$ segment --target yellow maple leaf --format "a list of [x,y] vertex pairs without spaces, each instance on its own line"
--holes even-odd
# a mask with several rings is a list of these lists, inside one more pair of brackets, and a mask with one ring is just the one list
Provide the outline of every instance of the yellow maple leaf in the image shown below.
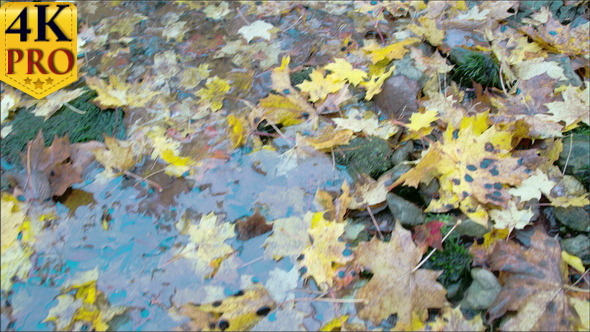
[[314,129],[317,128],[319,117],[318,113],[314,107],[308,102],[306,98],[301,95],[291,84],[289,67],[290,57],[282,57],[281,66],[273,69],[271,74],[272,88],[287,99],[293,104],[298,106],[299,109],[306,113],[309,117],[309,119],[312,123]]
[[438,119],[438,112],[435,110],[429,110],[422,113],[417,112],[412,114],[410,118],[410,122],[407,126],[407,128],[413,131],[418,131],[424,128],[430,127],[430,124]]
[[565,124],[563,131],[567,131],[575,128],[580,121],[590,126],[590,97],[588,93],[590,85],[587,81],[586,83],[586,87],[583,91],[581,87],[567,86],[562,93],[563,101],[557,101],[544,104],[552,115],[542,114],[539,115],[540,118],[556,122],[563,121]]
[[158,126],[151,129],[146,136],[153,143],[150,145],[153,149],[151,156],[153,159],[160,158],[168,164],[165,171],[167,174],[179,177],[186,173],[192,165],[197,163],[188,157],[179,157],[180,143],[172,140],[165,136],[165,128]]
[[117,170],[128,170],[135,165],[135,159],[132,150],[131,142],[120,141],[112,137],[105,136],[105,147],[92,150],[96,160],[106,167],[108,167]]
[[228,125],[229,125],[230,138],[232,142],[232,146],[234,149],[239,147],[243,145],[246,139],[246,130],[247,124],[246,120],[241,117],[235,116],[231,114],[227,116]]
[[489,211],[489,215],[494,222],[494,227],[500,229],[509,229],[510,231],[515,228],[517,229],[521,229],[528,225],[531,219],[534,215],[534,212],[529,208],[519,208],[514,201],[509,201],[507,208],[501,209],[493,209]]
[[361,132],[366,135],[379,137],[386,140],[398,132],[398,127],[389,120],[386,120],[379,122],[378,116],[373,112],[359,109],[351,109],[347,114],[347,118],[334,118],[333,120],[336,124],[338,128],[351,130],[355,132]]
[[66,103],[80,96],[88,90],[83,88],[79,88],[74,90],[59,90],[40,100],[34,99],[24,102],[19,106],[25,107],[36,106],[33,111],[36,116],[40,116],[48,119]]
[[86,83],[91,89],[96,91],[98,95],[94,100],[99,103],[102,107],[118,107],[122,106],[143,107],[155,96],[161,93],[160,91],[152,91],[149,80],[145,80],[140,84],[130,84],[123,82],[118,76],[110,75],[108,83],[98,77],[85,76]]
[[365,100],[371,100],[374,95],[378,94],[381,90],[383,84],[387,78],[391,76],[395,68],[394,66],[391,66],[389,70],[387,71],[383,68],[369,78],[369,80],[361,83],[362,86],[367,89],[366,95],[365,96]]
[[380,47],[375,44],[371,44],[362,49],[369,55],[373,64],[385,59],[389,60],[398,59],[402,59],[404,55],[408,52],[407,46],[420,42],[420,38],[409,38],[404,40],[384,47]]
[[440,46],[445,38],[445,31],[438,28],[434,19],[424,16],[417,19],[420,25],[412,24],[408,25],[408,29],[409,29],[417,35],[425,38],[431,45],[436,46]]
[[265,119],[277,125],[289,126],[298,124],[304,121],[303,119],[306,109],[295,103],[289,97],[275,94],[270,94],[269,96],[260,100],[259,103],[261,110],[260,114],[255,114],[261,119]]
[[193,224],[186,220],[179,221],[176,225],[181,233],[189,235],[191,242],[186,245],[177,255],[188,259],[193,262],[193,267],[199,276],[204,277],[211,277],[217,270],[222,261],[230,255],[235,250],[228,244],[224,241],[235,236],[234,225],[228,222],[219,222],[216,214],[212,212],[202,216],[199,224]]
[[450,125],[444,133],[442,141],[433,144],[414,168],[400,177],[393,186],[402,183],[411,186],[417,186],[419,182],[429,183],[434,177],[438,177],[441,187],[439,200],[433,200],[427,211],[436,212],[445,212],[449,209],[458,207],[469,217],[474,221],[486,226],[488,217],[483,205],[488,204],[495,206],[506,207],[511,197],[507,191],[508,186],[518,185],[522,181],[530,176],[525,172],[525,167],[519,164],[518,159],[511,155],[511,142],[514,133],[508,130],[499,130],[488,124],[488,112],[476,116],[464,118],[457,128]]
[[251,328],[266,315],[276,307],[276,304],[267,290],[260,284],[254,284],[227,298],[200,305],[189,303],[181,306],[180,313],[189,317],[193,320],[193,326],[200,326],[198,330],[211,331],[246,331]]
[[205,88],[200,89],[196,94],[200,99],[198,103],[206,109],[210,109],[213,113],[221,109],[223,105],[223,100],[228,91],[232,88],[231,87],[228,81],[220,78],[217,76],[207,79],[207,81],[205,84]]
[[344,145],[348,144],[353,135],[353,131],[345,129],[336,129],[331,126],[327,126],[317,137],[304,137],[303,140],[304,143],[313,147],[317,150],[322,151],[328,151],[335,147],[340,145]]
[[332,72],[325,78],[333,82],[344,81],[348,82],[356,86],[361,82],[367,77],[367,73],[362,70],[358,69],[354,69],[350,63],[344,59],[336,58],[333,63],[324,66],[324,69]]
[[319,100],[323,100],[329,93],[333,93],[338,91],[346,84],[342,81],[336,81],[328,80],[320,70],[314,69],[310,75],[310,80],[306,80],[297,86],[300,90],[309,94],[309,101],[314,102]]
[[97,288],[98,270],[94,269],[77,275],[75,279],[68,282],[58,297],[58,303],[55,307],[51,308],[44,322],[53,322],[57,330],[76,330],[83,325],[88,324],[92,330],[101,331],[105,331],[109,329],[110,322],[115,316],[120,315],[126,312],[127,308],[120,306],[111,306],[107,298],[103,292]]
[[316,282],[321,289],[325,290],[332,286],[338,266],[352,260],[352,256],[345,256],[344,253],[346,248],[345,243],[337,240],[344,232],[345,223],[338,223],[324,219],[324,212],[317,212],[313,214],[311,221],[311,226],[308,232],[312,239],[312,244],[305,248],[302,253],[303,257],[300,264],[306,268],[305,277],[313,277]]

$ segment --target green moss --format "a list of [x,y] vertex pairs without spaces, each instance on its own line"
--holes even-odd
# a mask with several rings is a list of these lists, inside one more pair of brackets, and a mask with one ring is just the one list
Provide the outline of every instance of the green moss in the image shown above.
[[292,73],[290,77],[292,86],[296,87],[295,86],[302,83],[304,80],[308,80],[310,79],[310,75],[313,70],[313,68],[312,67],[308,67],[294,73]]
[[356,137],[349,142],[349,144],[338,148],[334,150],[335,161],[339,165],[346,166],[351,174],[357,176],[361,174],[367,174],[375,179],[394,166],[394,164],[391,159],[393,151],[385,140],[373,137]]
[[492,87],[501,88],[499,66],[495,58],[491,55],[473,51],[460,47],[451,48],[450,59],[455,65],[452,72],[451,78],[458,83],[467,88],[472,88],[473,86],[472,82],[475,81],[485,87]]
[[[467,288],[471,282],[470,269],[472,259],[467,249],[460,241],[458,236],[451,236],[443,244],[444,250],[435,252],[425,264],[425,268],[436,270],[444,270],[437,280],[447,289],[449,299],[457,299],[461,298],[463,293]],[[445,227],[443,227],[443,233],[445,233]]]
[[123,119],[124,113],[120,110],[102,110],[90,102],[98,95],[93,91],[89,91],[68,103],[85,113],[79,114],[64,106],[59,109],[53,116],[46,120],[33,114],[33,108],[18,110],[14,118],[9,124],[13,127],[11,133],[1,142],[2,158],[11,163],[20,164],[20,153],[25,149],[27,142],[33,140],[42,129],[46,147],[51,144],[55,136],[60,137],[68,135],[72,143],[85,142],[93,140],[104,141],[103,135],[111,136],[124,140],[126,133]]

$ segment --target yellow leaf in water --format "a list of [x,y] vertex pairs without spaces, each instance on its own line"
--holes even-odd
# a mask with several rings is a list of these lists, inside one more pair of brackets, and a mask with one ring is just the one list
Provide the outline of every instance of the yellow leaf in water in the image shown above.
[[213,113],[221,109],[223,105],[223,100],[227,93],[231,88],[229,82],[216,76],[215,77],[209,78],[206,83],[204,88],[200,89],[196,94],[200,99],[198,103],[206,109],[210,109]]
[[177,227],[181,228],[181,232],[190,236],[191,242],[180,251],[179,255],[193,261],[195,270],[199,275],[208,277],[215,273],[217,268],[222,260],[228,257],[235,250],[228,244],[224,241],[235,236],[234,225],[228,222],[219,222],[217,217],[212,211],[210,214],[202,216],[199,224],[189,224],[185,229],[184,225],[186,221],[177,222]]
[[202,327],[204,331],[243,331],[248,330],[271,311],[276,308],[276,304],[266,289],[261,284],[255,284],[245,289],[239,291],[235,294],[222,300],[200,305],[191,303],[183,305],[180,309],[180,313],[193,319],[206,320],[208,324],[198,321],[193,322],[194,326]]
[[344,254],[346,247],[344,242],[337,240],[344,232],[345,224],[326,220],[323,216],[324,212],[317,212],[312,215],[311,226],[308,232],[312,239],[312,244],[303,250],[303,258],[300,262],[301,266],[306,267],[305,277],[313,277],[316,282],[321,289],[326,290],[333,285],[333,281],[336,276],[338,265],[342,265],[353,259],[352,256],[345,256]]
[[246,120],[240,117],[237,117],[231,114],[227,116],[229,128],[229,132],[230,138],[232,142],[232,146],[234,149],[239,147],[243,145],[246,139],[246,130],[247,124]]
[[106,167],[110,167],[116,170],[128,170],[136,164],[132,149],[131,142],[120,141],[112,137],[105,136],[105,142],[106,148],[93,149],[92,152],[95,156],[96,160]]
[[273,228],[272,233],[265,241],[263,245],[265,249],[265,256],[278,260],[284,257],[290,257],[293,259],[297,258],[306,247],[310,244],[309,237],[306,233],[310,226],[312,213],[308,212],[303,218],[293,217],[278,219],[273,222]]
[[336,330],[338,331],[342,329],[343,324],[347,321],[349,316],[347,315],[342,315],[344,316],[337,317],[331,320],[327,323],[321,327],[319,331],[326,331],[328,332]]

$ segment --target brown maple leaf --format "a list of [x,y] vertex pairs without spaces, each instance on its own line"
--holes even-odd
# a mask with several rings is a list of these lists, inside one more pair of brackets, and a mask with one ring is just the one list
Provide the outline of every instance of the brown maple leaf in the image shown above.
[[579,319],[569,302],[563,290],[564,278],[561,268],[561,250],[558,240],[550,237],[542,230],[536,229],[530,240],[530,247],[526,248],[511,240],[502,241],[497,243],[489,258],[489,263],[492,270],[500,271],[504,284],[502,289],[488,310],[488,320],[493,321],[501,317],[507,312],[511,311],[517,313],[501,323],[500,330],[506,330],[527,331],[531,330],[560,331],[573,330]]
[[61,196],[73,184],[81,181],[81,170],[74,163],[72,159],[71,149],[71,145],[67,137],[55,138],[51,146],[46,148],[41,130],[35,139],[29,142],[25,151],[21,154],[22,162],[25,167],[27,174],[17,179],[17,185],[24,193],[26,198],[36,200],[43,201],[54,196]]
[[436,281],[441,272],[423,269],[413,270],[422,257],[422,251],[412,242],[411,233],[397,223],[389,242],[383,242],[374,237],[371,241],[360,244],[355,253],[355,262],[373,273],[372,280],[358,291],[357,298],[368,301],[359,309],[359,317],[367,319],[377,325],[392,314],[397,314],[399,325],[408,326],[412,320],[412,314],[418,314],[423,322],[427,317],[429,308],[442,308],[448,304],[444,287]]

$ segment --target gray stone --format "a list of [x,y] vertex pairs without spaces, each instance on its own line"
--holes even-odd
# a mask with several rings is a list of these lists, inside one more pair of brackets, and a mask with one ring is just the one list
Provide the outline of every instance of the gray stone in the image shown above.
[[404,122],[408,121],[412,113],[416,112],[418,109],[418,105],[417,98],[421,88],[417,80],[411,79],[404,75],[395,75],[386,79],[382,87],[382,91],[374,97],[375,107],[378,109],[380,113],[390,119]]
[[567,251],[569,253],[578,257],[582,260],[583,264],[587,266],[590,265],[590,238],[584,235],[579,235],[569,239],[565,239],[561,240],[561,245],[563,250]]
[[421,224],[425,222],[425,218],[421,208],[410,202],[392,193],[388,193],[386,198],[388,206],[395,220],[399,221],[403,226],[413,226]]
[[491,230],[480,224],[473,221],[469,219],[465,219],[461,224],[456,227],[456,232],[461,235],[474,237],[479,238],[483,237],[486,233]]
[[429,205],[431,201],[435,196],[438,197],[438,194],[440,189],[440,185],[438,180],[436,179],[432,179],[428,184],[420,183],[418,187],[419,193],[426,205]]
[[392,163],[396,165],[404,161],[408,160],[410,153],[413,152],[414,148],[413,143],[409,141],[400,144],[400,146],[395,150],[390,159]]
[[555,216],[560,223],[576,231],[583,232],[590,232],[590,213],[583,207],[557,207],[554,211]]
[[565,174],[572,175],[581,181],[587,189],[590,187],[590,136],[584,135],[574,135],[573,138],[569,137],[563,140],[563,149],[558,160],[558,164],[563,170],[567,163],[567,167],[565,170]]
[[483,310],[488,308],[498,295],[502,287],[493,273],[484,269],[478,268],[473,268],[471,271],[471,275],[473,279],[473,282],[467,290],[464,298],[461,302],[461,307],[467,309]]
[[403,174],[409,171],[409,170],[413,167],[408,164],[404,163],[401,163],[396,165],[392,168],[383,174],[381,177],[390,176],[390,180],[385,185],[389,185],[393,183],[399,179]]

